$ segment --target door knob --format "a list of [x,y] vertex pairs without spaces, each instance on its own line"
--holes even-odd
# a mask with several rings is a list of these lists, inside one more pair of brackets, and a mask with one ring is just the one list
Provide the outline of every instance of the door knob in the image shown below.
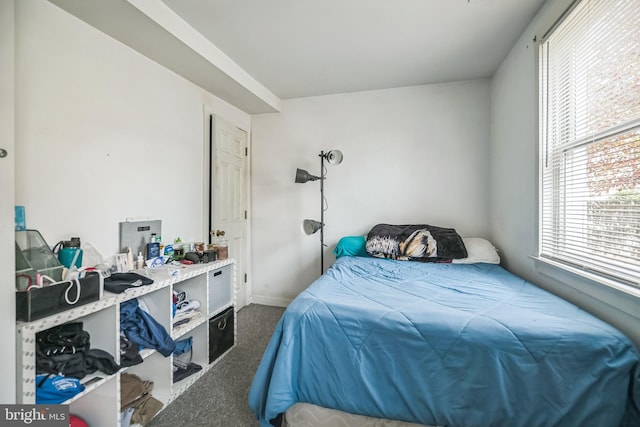
[[5,149],[1,149],[0,147],[0,158],[3,158],[7,156],[8,154],[8,153]]

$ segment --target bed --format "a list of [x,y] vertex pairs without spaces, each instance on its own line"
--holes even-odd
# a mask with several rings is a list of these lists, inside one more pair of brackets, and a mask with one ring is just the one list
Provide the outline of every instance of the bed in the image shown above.
[[569,303],[508,272],[495,262],[474,262],[470,254],[459,262],[430,262],[377,258],[359,250],[340,255],[334,264],[287,307],[265,351],[249,392],[249,403],[262,427],[281,424],[285,412],[306,405],[359,416],[432,426],[471,427],[599,426],[603,427],[640,426],[640,370],[638,353],[628,338],[616,329]]

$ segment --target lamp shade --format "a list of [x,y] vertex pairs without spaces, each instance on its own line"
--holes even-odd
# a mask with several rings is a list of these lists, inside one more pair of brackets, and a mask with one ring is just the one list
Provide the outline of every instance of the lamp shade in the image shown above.
[[314,220],[306,219],[303,221],[302,228],[303,232],[307,235],[310,235],[315,233],[322,228],[322,223]]
[[305,183],[309,181],[314,181],[319,179],[321,178],[310,174],[305,170],[299,169],[296,170],[295,183]]
[[339,150],[331,150],[325,154],[325,157],[328,163],[332,165],[337,165],[341,163],[343,159],[343,155],[341,151]]

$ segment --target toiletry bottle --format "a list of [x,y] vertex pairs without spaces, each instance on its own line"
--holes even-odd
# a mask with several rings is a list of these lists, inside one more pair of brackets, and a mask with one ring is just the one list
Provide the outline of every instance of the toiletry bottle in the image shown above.
[[129,272],[135,268],[133,258],[131,247],[127,247],[127,268]]
[[185,252],[183,246],[182,241],[180,237],[177,237],[174,241],[173,249],[174,253],[174,259],[179,260],[183,259],[184,257]]
[[157,241],[155,233],[152,233],[150,241],[147,245],[147,259],[152,259],[156,258],[160,255],[159,251],[159,247],[160,245]]
[[161,236],[157,236],[156,239],[157,244],[158,242],[158,255],[162,260],[163,265],[164,263],[164,253],[165,243],[162,242],[162,240]]
[[224,260],[228,259],[228,253],[229,255],[228,246],[228,242],[225,238],[221,237],[220,236],[217,240],[217,246],[216,251],[217,259],[220,260]]
[[141,251],[140,251],[137,257],[137,269],[142,269],[144,266],[144,258]]

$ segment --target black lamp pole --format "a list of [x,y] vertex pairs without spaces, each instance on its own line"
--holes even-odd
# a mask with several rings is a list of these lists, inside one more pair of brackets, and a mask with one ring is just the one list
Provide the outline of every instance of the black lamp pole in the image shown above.
[[321,276],[324,272],[324,213],[325,209],[324,188],[324,180],[326,177],[324,170],[324,164],[325,160],[330,164],[336,165],[341,163],[343,158],[341,151],[337,150],[333,150],[326,153],[322,150],[319,155],[320,159],[320,176],[316,176],[309,174],[306,170],[296,169],[295,183],[307,183],[305,182],[320,180],[320,222],[314,220],[306,219],[303,222],[303,231],[308,235],[315,234],[319,229],[320,233],[321,256],[320,258],[321,268]]
[[321,161],[320,176],[320,202],[321,212],[320,221],[321,225],[320,226],[321,264],[321,270],[320,274],[322,275],[324,271],[324,181],[325,177],[324,168],[324,161],[325,155],[323,151],[321,151],[320,156]]

